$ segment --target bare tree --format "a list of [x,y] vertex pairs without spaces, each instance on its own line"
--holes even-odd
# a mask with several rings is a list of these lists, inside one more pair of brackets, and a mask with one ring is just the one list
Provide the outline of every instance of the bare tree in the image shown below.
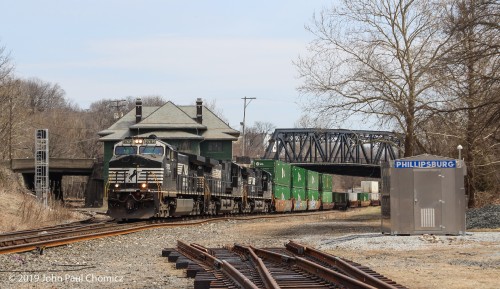
[[[89,109],[85,112],[80,112],[82,120],[81,126],[88,128],[88,129],[80,131],[80,140],[77,145],[85,157],[94,158],[98,158],[102,156],[102,143],[99,143],[96,133],[109,127],[116,122],[118,118],[130,111],[135,109],[137,97],[128,96],[128,97],[121,99],[102,99],[91,104]],[[167,102],[160,96],[140,96],[143,106],[161,106]]]
[[0,46],[0,87],[2,87],[7,81],[9,76],[11,76],[14,68],[11,62],[9,54],[5,51],[5,47],[4,46]]
[[88,158],[98,158],[103,157],[103,148],[102,143],[99,142],[99,137],[96,133],[110,126],[104,125],[107,121],[103,121],[103,115],[95,111],[82,111],[77,113],[77,121],[79,126],[86,128],[79,131],[78,141],[76,144],[82,153],[83,157]]
[[141,98],[142,104],[144,106],[160,106],[164,105],[167,101],[162,98],[164,97],[157,95],[145,95],[147,96],[142,96],[134,97],[130,96],[126,97],[125,104],[125,111],[127,112],[135,108],[137,98]]
[[323,114],[323,115],[314,116],[310,114],[304,114],[300,116],[300,117],[294,124],[295,129],[296,128],[308,128],[327,129],[332,127],[332,126],[330,117],[327,116]]
[[[269,138],[271,134],[272,134],[276,127],[275,125],[269,122],[264,122],[256,121],[253,126],[247,127],[245,132],[246,134],[245,140],[246,142],[246,156],[253,158],[257,158],[263,156],[267,147]],[[243,143],[239,142],[234,145],[234,151],[242,151],[242,144]]]
[[209,101],[205,99],[203,99],[204,106],[206,107],[222,120],[223,122],[228,123],[229,123],[228,119],[224,116],[223,109],[218,106],[217,103],[216,99],[213,99]]
[[20,81],[9,77],[9,79],[4,81],[0,88],[0,103],[2,104],[2,108],[0,112],[0,139],[5,140],[5,145],[0,147],[0,152],[3,159],[8,159],[12,153],[12,158],[15,158],[19,155],[26,152],[27,147],[23,143],[26,137],[24,136],[23,129],[29,122],[29,115],[25,108],[25,103],[19,88],[20,86]]
[[[9,140],[10,135],[11,131],[10,114],[13,104],[13,87],[11,79],[13,68],[10,59],[9,55],[5,52],[5,47],[0,46],[0,107],[1,105],[0,114],[0,138],[3,140]],[[2,159],[6,159],[8,154],[8,146],[0,146],[0,154]]]
[[[439,77],[444,81],[443,86],[446,93],[458,96],[455,102],[447,103],[440,111],[442,118],[440,126],[428,129],[432,131],[441,131],[444,124],[455,127],[454,133],[458,136],[456,141],[464,145],[464,155],[468,170],[466,186],[469,198],[469,206],[474,207],[476,200],[476,191],[487,188],[487,183],[496,184],[498,190],[498,174],[497,170],[500,166],[500,133],[498,124],[500,112],[500,6],[499,1],[485,0],[456,0],[450,7],[449,13],[444,22],[446,33],[451,36],[450,51],[442,60],[444,77]],[[493,177],[493,181],[487,180]]]
[[378,117],[382,124],[392,124],[405,134],[405,156],[413,156],[416,140],[416,130],[432,109],[439,106],[443,101],[434,90],[437,80],[434,74],[437,61],[445,51],[445,45],[451,37],[440,32],[439,23],[445,12],[444,6],[433,0],[341,0],[341,6],[322,11],[313,21],[312,26],[306,27],[316,38],[309,46],[310,55],[305,58],[301,57],[295,64],[304,83],[298,89],[304,94],[313,96],[312,105],[308,108],[321,113],[328,113],[336,116],[337,120],[344,120],[353,114]]
[[26,97],[27,107],[31,109],[32,113],[39,112],[54,108],[63,108],[69,105],[67,100],[65,97],[65,91],[57,84],[53,84],[49,82],[44,81],[37,78],[33,78],[21,81],[21,86],[22,94]]
[[132,107],[135,107],[135,101],[133,106],[127,101],[123,100],[102,99],[92,103],[87,111],[90,116],[92,120],[93,126],[97,128],[97,131],[99,131],[109,127],[123,114],[125,114],[132,109]]

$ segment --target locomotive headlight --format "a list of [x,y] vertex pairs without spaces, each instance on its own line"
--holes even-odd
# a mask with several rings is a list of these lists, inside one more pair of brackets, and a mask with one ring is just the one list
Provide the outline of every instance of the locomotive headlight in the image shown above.
[[134,143],[135,142],[137,144],[142,144],[143,142],[143,140],[141,139],[135,139]]
[[148,186],[146,185],[148,184],[144,183],[142,185],[141,183],[141,188],[144,189]]

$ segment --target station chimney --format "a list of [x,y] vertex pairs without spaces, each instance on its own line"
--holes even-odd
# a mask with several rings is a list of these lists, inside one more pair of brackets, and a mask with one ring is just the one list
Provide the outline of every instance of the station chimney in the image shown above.
[[201,124],[203,119],[202,114],[202,103],[203,103],[201,98],[197,98],[196,105],[196,121]]
[[136,123],[139,123],[141,121],[142,117],[142,102],[141,98],[137,98],[136,103]]

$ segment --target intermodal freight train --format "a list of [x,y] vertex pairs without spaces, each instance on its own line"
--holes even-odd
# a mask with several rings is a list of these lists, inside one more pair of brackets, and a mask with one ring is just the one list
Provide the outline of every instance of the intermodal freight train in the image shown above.
[[145,138],[127,138],[115,144],[113,155],[109,162],[109,172],[107,185],[108,213],[117,220],[121,220],[190,215],[214,215],[230,213],[278,212],[329,209],[333,208],[332,193],[332,179],[330,175],[324,175],[282,162],[271,160],[256,160],[252,167],[246,167],[230,161],[220,161],[201,156],[178,152],[174,147],[152,136]]

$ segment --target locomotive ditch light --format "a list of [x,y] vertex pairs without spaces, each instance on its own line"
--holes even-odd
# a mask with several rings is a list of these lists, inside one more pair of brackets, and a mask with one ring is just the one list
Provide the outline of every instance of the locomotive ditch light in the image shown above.
[[144,183],[142,185],[141,183],[141,188],[144,189],[148,186],[146,185],[148,184]]
[[117,183],[115,184],[114,185],[115,188],[119,188],[120,185]]

